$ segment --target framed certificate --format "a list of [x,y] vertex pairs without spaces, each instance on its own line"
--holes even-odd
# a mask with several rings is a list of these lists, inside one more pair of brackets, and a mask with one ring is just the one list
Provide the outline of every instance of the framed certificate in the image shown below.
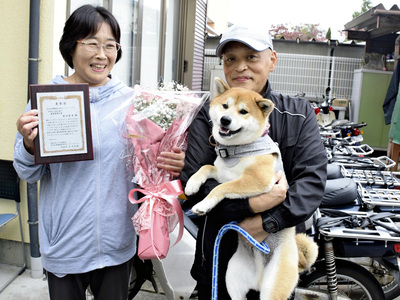
[[41,85],[37,84],[35,85],[30,85],[31,105],[32,109],[37,109],[39,122],[38,129],[38,134],[34,141],[34,148],[35,164],[54,163],[87,160],[93,159],[93,153],[91,129],[90,115],[89,90],[88,84],[61,84]]

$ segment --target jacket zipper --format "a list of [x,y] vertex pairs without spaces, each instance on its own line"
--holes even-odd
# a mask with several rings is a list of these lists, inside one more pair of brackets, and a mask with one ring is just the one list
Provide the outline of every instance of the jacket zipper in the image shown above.
[[[101,210],[101,206],[99,202],[101,198],[100,195],[100,191],[97,187],[96,192],[96,197],[95,201],[96,207],[96,231],[98,254],[98,259],[99,269],[104,267],[102,260],[101,252],[101,243],[100,224]],[[97,101],[91,108],[93,113],[92,116],[94,120],[95,125],[95,131],[97,143],[95,148],[97,152],[93,154],[98,156],[96,167],[96,173],[98,177],[100,176],[101,172],[101,145],[99,133],[99,125],[97,111]],[[98,90],[95,88],[93,92],[97,94],[93,96],[98,99],[99,95],[98,94]],[[101,182],[99,177],[97,181],[96,186],[100,186],[97,183]]]
[[203,226],[202,241],[202,265],[203,267],[206,260],[204,249],[204,240],[206,228],[208,218],[207,214],[205,217],[205,221]]

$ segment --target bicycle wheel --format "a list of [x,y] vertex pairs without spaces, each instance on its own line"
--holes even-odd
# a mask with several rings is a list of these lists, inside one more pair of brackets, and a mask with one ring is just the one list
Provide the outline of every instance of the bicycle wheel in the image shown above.
[[[385,300],[385,297],[381,287],[373,275],[364,268],[356,264],[349,261],[336,260],[336,268],[338,287],[338,294],[354,300],[358,299],[373,300]],[[317,290],[327,291],[327,282],[325,266],[325,261],[319,261],[314,266],[316,270],[308,274],[303,275],[299,283],[299,286]]]

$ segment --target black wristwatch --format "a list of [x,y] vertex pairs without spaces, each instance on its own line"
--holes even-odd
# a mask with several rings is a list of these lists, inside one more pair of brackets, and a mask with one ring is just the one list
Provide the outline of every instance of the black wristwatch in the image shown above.
[[263,216],[262,217],[263,227],[264,231],[268,232],[269,233],[276,233],[278,230],[278,225],[275,219],[268,214]]

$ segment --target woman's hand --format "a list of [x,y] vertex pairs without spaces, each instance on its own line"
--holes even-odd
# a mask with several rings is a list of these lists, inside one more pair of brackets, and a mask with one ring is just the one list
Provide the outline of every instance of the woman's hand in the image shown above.
[[34,145],[33,141],[34,139],[37,135],[38,129],[35,127],[39,124],[37,114],[38,114],[38,110],[34,109],[27,112],[23,113],[17,121],[16,124],[18,132],[23,136],[23,139],[24,145],[27,151],[32,154],[34,153]]
[[256,216],[250,217],[245,219],[241,222],[238,225],[248,232],[249,234],[259,242],[262,242],[269,235],[264,230],[262,226],[262,218],[260,213],[270,209],[276,206],[284,201],[286,197],[287,187],[287,181],[282,171],[278,171],[275,175],[277,182],[268,193],[261,194],[261,195],[249,198],[249,202],[250,206],[255,213],[259,213]]
[[157,160],[157,167],[169,171],[175,177],[179,177],[182,170],[184,166],[185,154],[182,150],[175,146],[174,145],[171,152],[161,152],[159,157],[158,155]]

